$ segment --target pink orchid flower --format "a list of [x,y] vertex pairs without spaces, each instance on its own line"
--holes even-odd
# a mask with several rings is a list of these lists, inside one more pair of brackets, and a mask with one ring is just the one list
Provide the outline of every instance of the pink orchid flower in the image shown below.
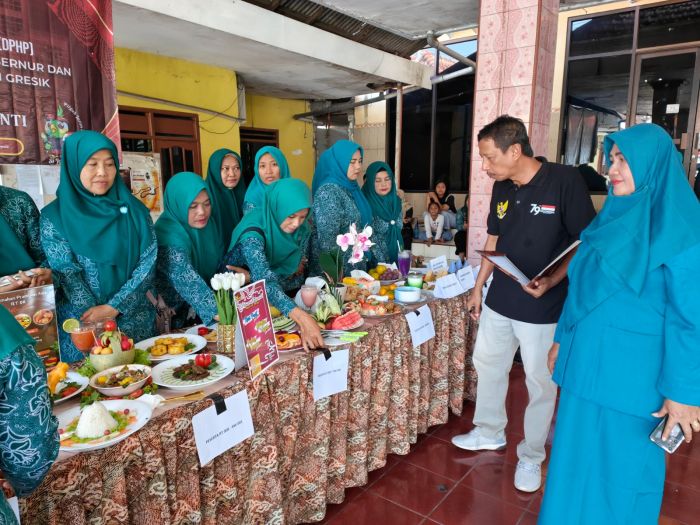
[[355,264],[363,259],[364,253],[363,248],[359,245],[355,245],[353,248],[351,258],[347,261],[351,264]]
[[336,244],[340,247],[343,252],[347,251],[348,247],[355,244],[355,239],[351,234],[347,233],[346,234],[338,235],[336,239]]

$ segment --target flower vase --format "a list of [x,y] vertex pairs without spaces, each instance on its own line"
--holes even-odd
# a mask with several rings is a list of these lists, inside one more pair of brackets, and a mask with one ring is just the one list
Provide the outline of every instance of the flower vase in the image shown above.
[[236,325],[232,324],[228,325],[220,323],[217,326],[217,351],[220,353],[233,355],[235,352],[235,331]]

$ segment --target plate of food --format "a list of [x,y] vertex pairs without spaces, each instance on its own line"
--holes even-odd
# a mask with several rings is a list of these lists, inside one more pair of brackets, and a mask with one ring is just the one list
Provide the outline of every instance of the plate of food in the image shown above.
[[24,313],[20,313],[20,314],[15,315],[15,318],[20,325],[25,329],[29,327],[32,323],[32,319],[29,315]]
[[217,342],[218,337],[217,332],[218,323],[214,323],[213,325],[209,326],[202,324],[194,326],[190,328],[185,331],[186,334],[197,335],[204,338],[208,342],[213,343]]
[[102,394],[108,397],[122,397],[131,394],[143,386],[151,375],[151,367],[138,364],[130,364],[113,367],[105,370],[94,375],[90,378],[90,386]]
[[169,360],[175,357],[190,355],[206,347],[207,341],[204,337],[192,334],[164,334],[164,335],[153,337],[140,342],[135,345],[135,348],[148,351],[150,355],[150,360],[154,362]]
[[44,326],[48,324],[52,321],[54,317],[54,312],[50,309],[40,309],[34,313],[32,318],[34,323],[41,326]]
[[292,331],[288,332],[284,331],[279,331],[275,333],[278,351],[282,353],[304,349],[300,333],[296,331]]
[[56,390],[51,396],[51,397],[55,405],[63,402],[80,394],[88,386],[89,382],[88,378],[74,371],[68,371],[65,378],[56,384]]
[[96,401],[82,409],[78,406],[73,407],[58,415],[60,451],[78,452],[105,448],[121,441],[140,429],[150,420],[152,413],[152,407],[142,402],[130,400],[108,400],[104,401]]
[[189,390],[206,386],[215,383],[232,373],[235,368],[234,361],[226,356],[206,353],[194,356],[180,355],[159,364],[152,369],[153,382],[158,385],[175,390]]
[[393,301],[382,301],[375,299],[366,299],[368,300],[359,302],[359,313],[366,318],[378,318],[391,316],[403,313],[403,307]]

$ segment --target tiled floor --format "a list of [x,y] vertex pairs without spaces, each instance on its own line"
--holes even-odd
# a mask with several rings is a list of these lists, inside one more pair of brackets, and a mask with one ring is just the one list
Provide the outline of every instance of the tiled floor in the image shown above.
[[[451,416],[447,424],[431,428],[429,434],[422,436],[407,456],[390,455],[384,468],[370,473],[368,486],[347,490],[345,503],[337,505],[329,505],[324,523],[335,525],[396,525],[429,524],[458,525],[465,524],[488,525],[535,525],[543,491],[532,494],[521,493],[513,487],[513,474],[517,462],[516,447],[522,436],[522,419],[527,397],[522,366],[516,365],[512,370],[507,405],[510,421],[507,429],[508,445],[505,451],[472,453],[458,449],[449,442],[454,434],[466,432],[472,428],[473,403],[466,403],[462,417]],[[688,525],[700,523],[700,444],[696,440],[690,445],[683,445],[671,456],[660,525]]]

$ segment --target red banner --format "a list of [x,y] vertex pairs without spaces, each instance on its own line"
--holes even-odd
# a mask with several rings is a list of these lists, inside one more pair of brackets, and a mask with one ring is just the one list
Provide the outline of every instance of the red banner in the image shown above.
[[59,163],[62,139],[70,133],[84,128],[103,132],[118,144],[119,132],[115,82],[111,0],[16,0],[11,2],[0,2],[0,163],[15,164],[54,164]]

